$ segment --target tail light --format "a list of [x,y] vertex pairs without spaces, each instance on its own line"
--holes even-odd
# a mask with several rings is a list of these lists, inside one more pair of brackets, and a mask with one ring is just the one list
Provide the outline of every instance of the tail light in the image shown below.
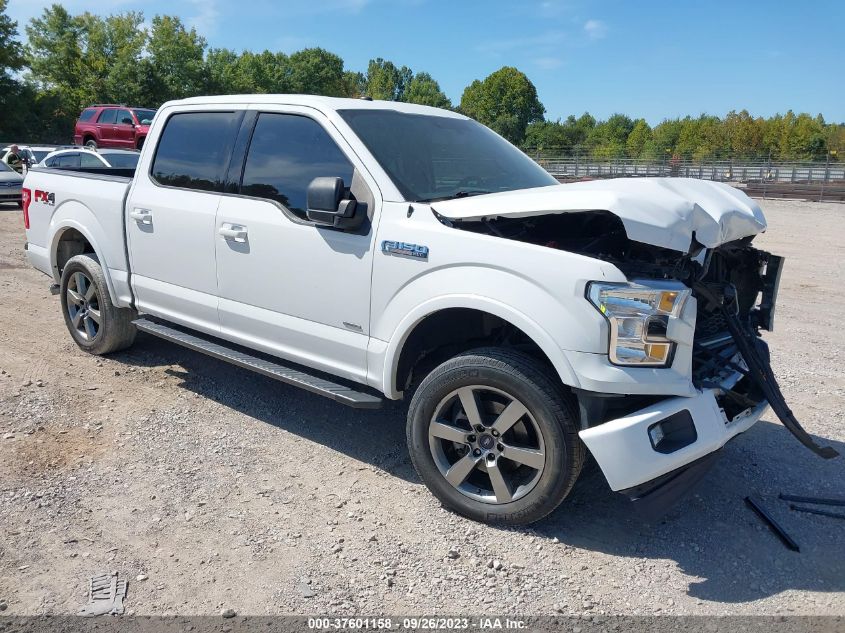
[[29,213],[29,208],[32,197],[31,190],[27,188],[22,188],[22,206],[24,219],[25,229],[29,230],[30,226]]

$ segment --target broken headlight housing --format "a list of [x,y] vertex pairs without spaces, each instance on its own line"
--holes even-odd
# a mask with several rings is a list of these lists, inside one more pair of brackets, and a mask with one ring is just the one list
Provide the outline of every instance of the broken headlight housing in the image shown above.
[[614,283],[590,282],[587,287],[587,297],[607,319],[610,327],[609,358],[615,365],[634,366],[665,367],[671,363],[675,344],[666,337],[669,319],[679,315],[691,291],[681,283],[662,280],[658,282],[646,281],[637,281],[629,283]]

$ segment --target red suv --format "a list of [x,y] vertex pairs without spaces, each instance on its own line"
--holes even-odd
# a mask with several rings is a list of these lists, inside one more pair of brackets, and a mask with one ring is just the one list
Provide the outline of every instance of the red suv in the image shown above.
[[131,107],[114,104],[100,104],[86,108],[81,114],[75,126],[74,143],[92,148],[100,147],[107,148],[140,149],[148,133],[150,125],[155,114],[153,109]]

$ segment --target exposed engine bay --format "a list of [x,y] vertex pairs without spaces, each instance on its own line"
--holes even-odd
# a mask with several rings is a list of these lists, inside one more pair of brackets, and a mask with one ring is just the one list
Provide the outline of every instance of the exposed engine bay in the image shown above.
[[753,234],[709,249],[697,242],[694,231],[687,253],[630,240],[622,220],[610,211],[583,211],[518,217],[477,218],[465,220],[439,218],[452,227],[579,254],[612,263],[630,279],[673,279],[687,285],[698,302],[692,366],[692,381],[697,389],[714,388],[720,391],[718,402],[728,420],[737,419],[765,400],[783,423],[801,443],[826,459],[839,454],[832,448],[818,446],[802,427],[786,404],[770,366],[768,348],[760,336],[760,329],[772,330],[775,305],[783,258],[752,247]]

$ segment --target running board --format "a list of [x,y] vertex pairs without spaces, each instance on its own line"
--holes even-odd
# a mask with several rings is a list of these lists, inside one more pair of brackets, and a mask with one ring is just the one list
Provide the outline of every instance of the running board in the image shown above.
[[237,348],[238,346],[219,339],[208,338],[190,333],[183,329],[145,318],[140,318],[132,322],[139,330],[190,349],[272,378],[281,382],[295,386],[355,408],[374,409],[382,406],[382,399],[377,396],[292,368]]

